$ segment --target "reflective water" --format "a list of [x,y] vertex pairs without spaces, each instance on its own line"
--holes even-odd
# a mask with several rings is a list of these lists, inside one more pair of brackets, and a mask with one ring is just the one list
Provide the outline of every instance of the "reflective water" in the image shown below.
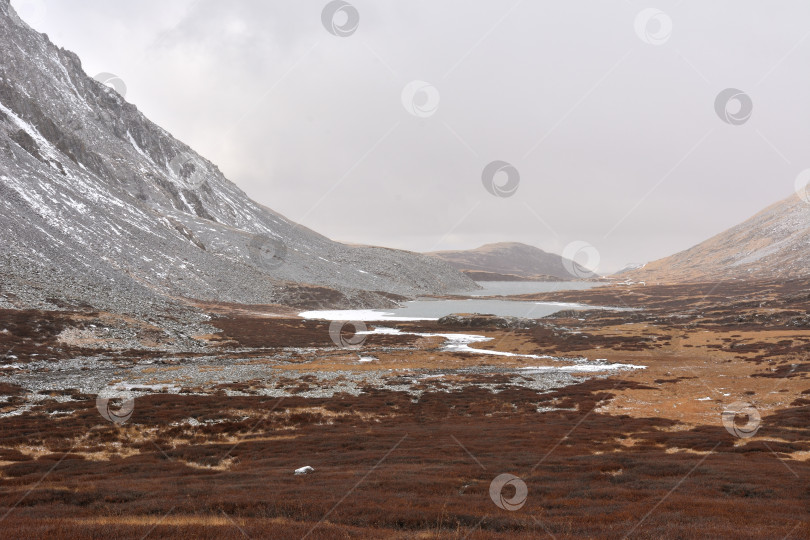
[[[621,308],[556,302],[532,302],[501,300],[486,298],[474,299],[425,299],[406,302],[399,308],[380,310],[356,310],[314,311],[302,313],[302,317],[335,320],[369,321],[437,319],[453,313],[488,314],[499,316],[511,316],[527,318],[538,318],[550,315],[562,310],[575,309],[619,309]],[[515,294],[524,294],[576,289],[587,289],[599,284],[578,282],[482,282],[483,289],[466,294],[482,297]]]
[[516,295],[558,291],[567,290],[584,290],[603,285],[602,283],[586,282],[526,282],[504,281],[489,281],[485,282],[476,282],[484,289],[471,291],[458,294],[465,296],[499,296]]

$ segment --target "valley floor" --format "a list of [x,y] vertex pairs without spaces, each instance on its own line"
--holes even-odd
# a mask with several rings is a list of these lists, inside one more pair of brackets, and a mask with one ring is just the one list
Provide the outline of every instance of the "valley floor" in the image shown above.
[[[174,344],[146,325],[99,313],[2,311],[0,318],[0,377],[0,530],[4,538],[558,538],[810,538],[810,282],[725,283],[672,286],[623,285],[522,297],[526,300],[548,300],[632,307],[639,311],[562,312],[525,328],[488,317],[461,317],[449,322],[368,323],[369,332],[384,326],[402,331],[364,334],[357,348],[336,347],[328,322],[300,319],[283,309],[213,306],[210,334],[192,336],[202,345]],[[447,338],[412,334],[471,334],[494,338],[469,346],[524,356],[487,355],[447,349]],[[131,403],[98,401],[98,387],[126,389]],[[493,481],[505,472],[516,477],[500,491]],[[573,367],[613,364],[624,368],[580,371]],[[310,474],[292,474],[305,465],[315,468]]]

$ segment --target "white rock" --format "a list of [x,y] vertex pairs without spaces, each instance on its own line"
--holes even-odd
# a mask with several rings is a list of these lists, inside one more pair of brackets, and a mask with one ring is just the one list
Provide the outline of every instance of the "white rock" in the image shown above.
[[314,472],[314,468],[310,466],[305,466],[295,470],[294,473],[296,475],[301,475],[308,474]]

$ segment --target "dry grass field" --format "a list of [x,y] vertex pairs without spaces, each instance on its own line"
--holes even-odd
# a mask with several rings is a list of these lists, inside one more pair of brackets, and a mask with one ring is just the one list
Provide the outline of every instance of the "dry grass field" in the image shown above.
[[[471,372],[424,379],[413,393],[370,384],[359,395],[301,396],[321,383],[307,375],[316,372],[364,373],[372,368],[352,351],[337,350],[329,338],[328,323],[223,310],[210,345],[235,362],[261,363],[285,347],[305,350],[289,368],[301,377],[280,380],[269,364],[267,378],[137,397],[132,417],[122,425],[102,419],[94,396],[68,390],[51,393],[20,414],[0,418],[0,527],[3,538],[449,538],[456,539],[559,538],[705,538],[796,539],[810,537],[810,337],[808,283],[739,286],[615,287],[555,294],[553,299],[642,308],[632,312],[563,312],[530,329],[452,328],[433,322],[396,323],[402,331],[479,333],[495,339],[476,346],[525,354],[549,354],[643,365],[646,369],[582,376],[570,385],[541,391],[513,384],[509,370],[544,363],[523,358],[442,352],[440,340],[404,335],[371,335],[359,351],[377,358],[372,367],[399,375],[429,368],[504,367],[504,372]],[[60,357],[88,353],[93,343],[55,347],[52,337],[77,324],[78,314],[8,312],[0,345],[15,344],[19,363],[37,352],[52,351],[55,377]],[[527,495],[519,509],[500,509],[489,493],[494,478],[509,472],[526,485]],[[755,434],[745,432],[747,417],[722,416],[736,402],[745,402],[759,414]],[[4,382],[2,412],[12,411],[28,391]],[[293,390],[283,397],[266,395],[265,388],[283,386]],[[292,471],[308,464],[315,472],[296,476]],[[507,485],[500,494],[509,501],[517,489]]]

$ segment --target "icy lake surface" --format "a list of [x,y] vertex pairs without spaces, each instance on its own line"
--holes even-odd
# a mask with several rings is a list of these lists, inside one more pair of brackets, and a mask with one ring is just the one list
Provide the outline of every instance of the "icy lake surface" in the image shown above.
[[601,283],[591,282],[526,282],[503,281],[476,282],[482,289],[461,293],[465,296],[476,296],[476,297],[529,294],[535,293],[552,292],[566,290],[584,290],[605,285]]
[[333,320],[362,321],[381,321],[434,320],[453,313],[472,313],[531,318],[540,318],[562,310],[603,309],[611,309],[622,310],[622,308],[609,306],[594,306],[572,303],[550,302],[532,302],[501,300],[493,298],[494,296],[592,288],[597,283],[573,282],[481,282],[483,290],[471,291],[467,294],[481,297],[470,299],[425,299],[406,302],[399,308],[383,310],[345,310],[309,311],[299,314],[305,318]]

